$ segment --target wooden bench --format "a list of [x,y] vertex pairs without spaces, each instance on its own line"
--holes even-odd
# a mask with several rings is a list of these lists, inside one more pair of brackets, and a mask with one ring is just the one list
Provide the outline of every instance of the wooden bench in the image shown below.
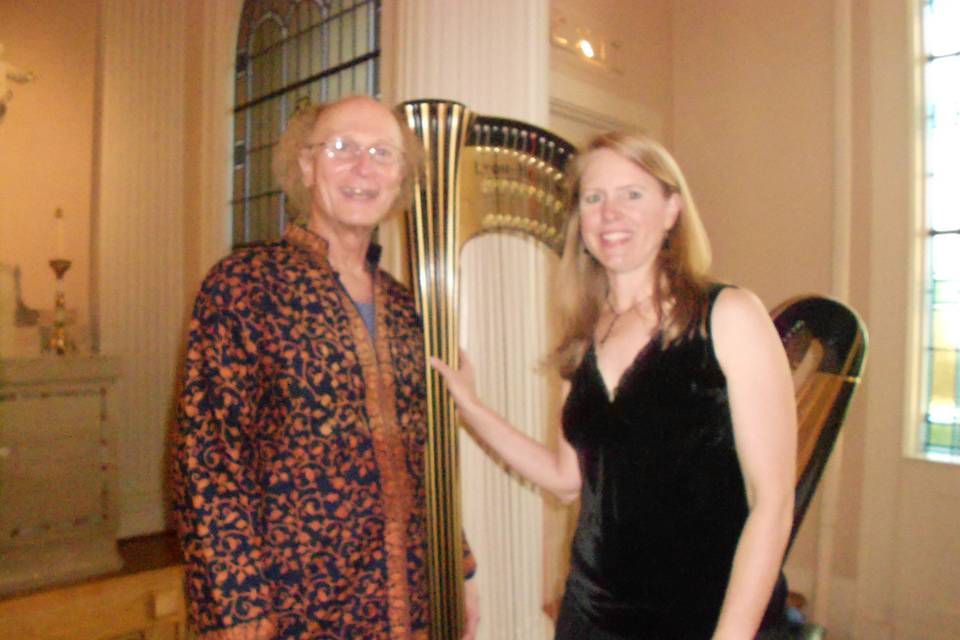
[[185,603],[183,587],[183,570],[179,562],[179,550],[174,536],[170,532],[121,541],[118,548],[125,564],[120,571],[88,579],[81,582],[7,596],[0,600],[0,638],[22,640],[187,640]]

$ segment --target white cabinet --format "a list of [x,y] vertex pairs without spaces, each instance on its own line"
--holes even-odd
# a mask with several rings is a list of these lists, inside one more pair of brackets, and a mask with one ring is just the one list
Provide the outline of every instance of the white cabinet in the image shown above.
[[32,359],[5,359],[0,362],[0,595],[69,581],[119,569],[121,561],[116,549],[117,524],[114,445],[115,439],[108,410],[108,397],[118,373],[118,359],[100,356],[48,357]]

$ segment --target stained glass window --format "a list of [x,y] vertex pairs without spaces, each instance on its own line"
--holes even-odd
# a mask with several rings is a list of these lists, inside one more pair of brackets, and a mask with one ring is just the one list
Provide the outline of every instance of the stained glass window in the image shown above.
[[270,241],[281,235],[286,219],[282,194],[273,182],[270,167],[272,150],[288,118],[301,102],[324,102],[348,95],[362,94],[378,96],[379,90],[379,42],[380,0],[246,0],[239,28],[236,63],[233,169],[233,245],[239,246]]
[[926,281],[925,300],[924,406],[921,442],[924,454],[960,458],[960,296],[960,0],[925,0],[923,10],[925,129],[925,206],[927,238],[925,252]]

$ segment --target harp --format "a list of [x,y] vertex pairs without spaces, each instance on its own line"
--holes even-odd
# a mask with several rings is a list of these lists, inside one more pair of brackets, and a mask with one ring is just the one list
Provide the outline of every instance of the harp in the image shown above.
[[792,544],[838,437],[853,394],[859,383],[867,345],[866,332],[860,319],[852,310],[835,300],[816,296],[802,296],[786,300],[774,309],[771,314],[785,348],[792,371],[797,404],[798,430],[795,507],[790,539]]
[[[786,351],[792,372],[797,404],[798,432],[794,515],[787,550],[792,546],[838,437],[853,394],[859,384],[867,346],[867,334],[862,322],[853,310],[834,300],[816,296],[801,296],[786,300],[770,312]],[[782,621],[775,637],[788,637],[809,640],[821,640],[827,632],[819,625]]]
[[[480,234],[494,231],[529,235],[559,253],[566,216],[564,169],[574,150],[572,145],[555,135],[526,123],[475,114],[462,104],[436,100],[404,102],[399,108],[403,118],[422,144],[425,162],[414,186],[414,197],[407,221],[408,246],[415,299],[424,324],[426,353],[458,366],[460,252],[467,241]],[[428,563],[432,639],[459,639],[462,622],[462,549],[457,429],[455,408],[438,375],[431,370],[427,376],[428,428],[426,475],[428,510]]]

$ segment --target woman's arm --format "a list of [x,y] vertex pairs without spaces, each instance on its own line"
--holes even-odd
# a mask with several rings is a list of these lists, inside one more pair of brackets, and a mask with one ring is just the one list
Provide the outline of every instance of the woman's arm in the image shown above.
[[[579,466],[575,451],[561,433],[557,450],[553,451],[527,436],[489,408],[478,398],[475,388],[473,369],[466,357],[461,355],[462,366],[456,371],[437,358],[431,358],[430,363],[443,376],[447,386],[459,409],[461,417],[478,440],[494,451],[501,460],[527,480],[552,493],[565,502],[572,502],[579,494],[581,482]],[[566,386],[562,394],[565,399],[567,391]]]
[[711,321],[714,348],[727,381],[737,452],[745,483],[750,511],[736,549],[732,571],[713,640],[745,640],[754,638],[780,571],[792,521],[795,477],[796,443],[796,406],[790,370],[781,341],[762,303],[749,291],[731,288],[723,291],[715,303]]

